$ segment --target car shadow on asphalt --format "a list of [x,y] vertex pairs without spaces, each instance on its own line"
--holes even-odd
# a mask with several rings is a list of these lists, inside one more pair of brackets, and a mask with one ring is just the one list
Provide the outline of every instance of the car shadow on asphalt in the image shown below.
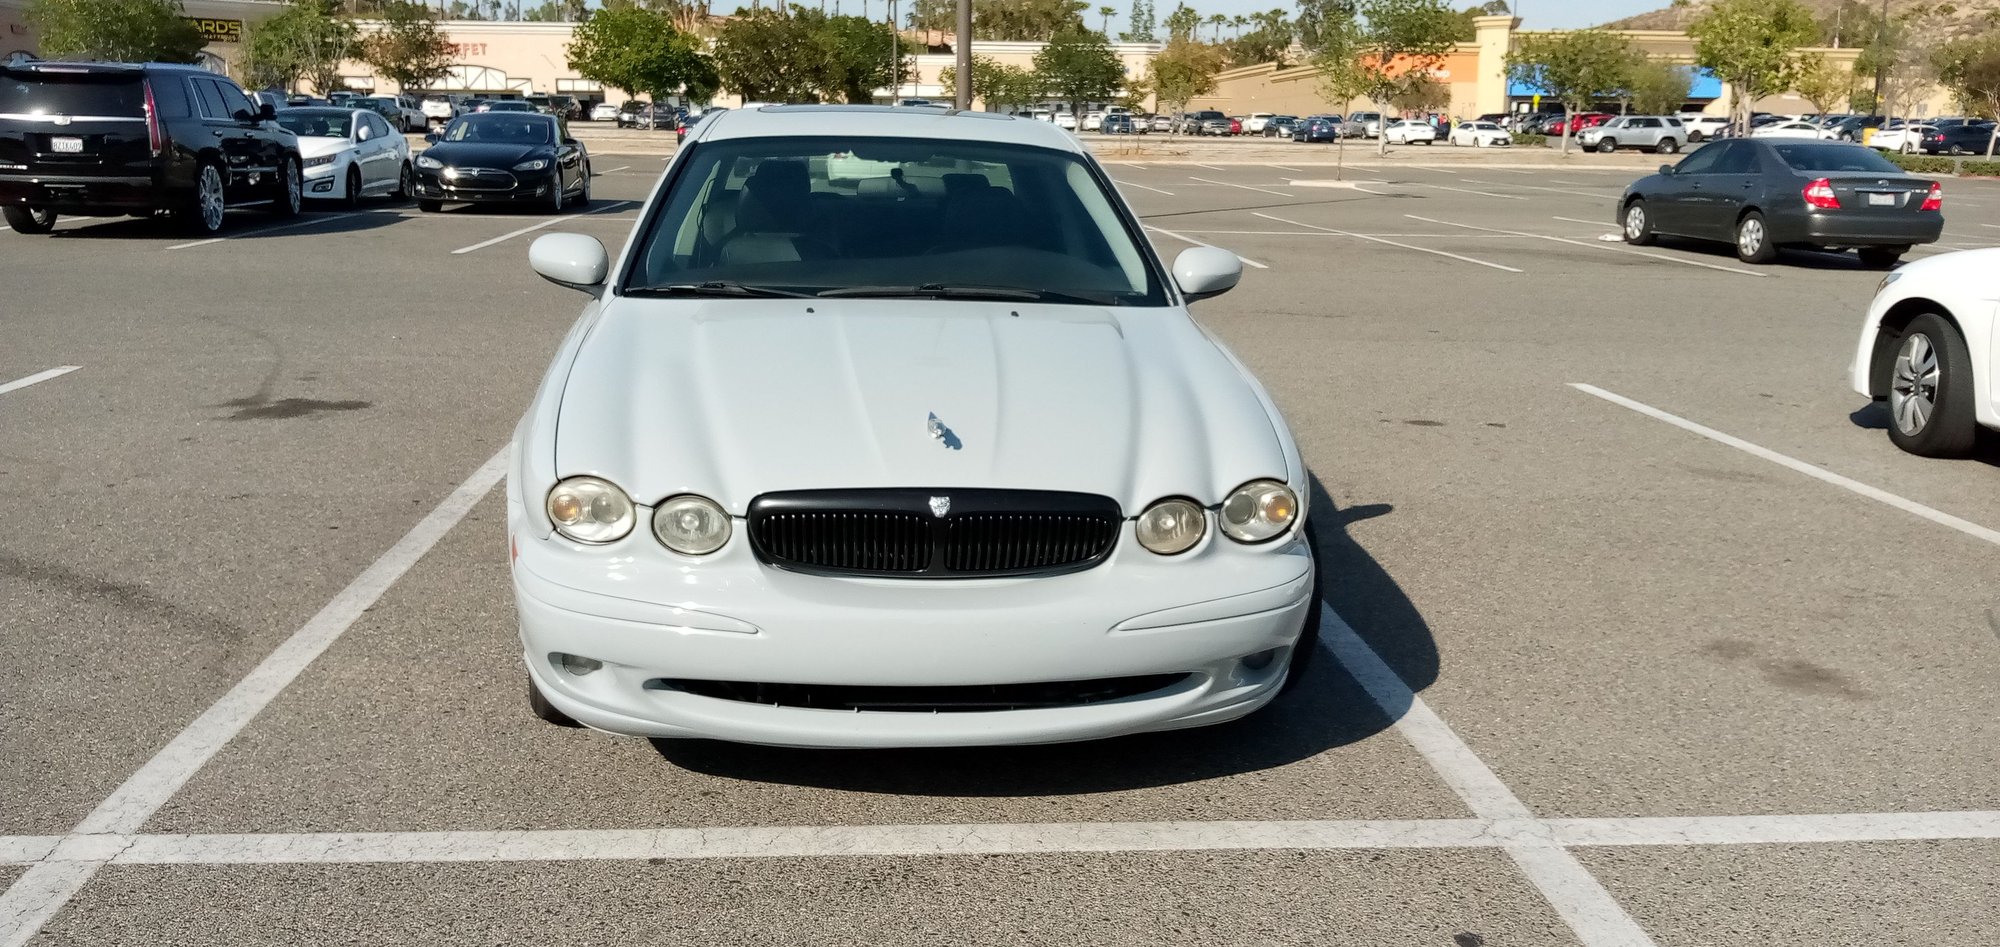
[[214,234],[203,234],[169,217],[133,218],[99,218],[100,222],[58,229],[48,235],[51,240],[155,240],[176,243],[214,239],[233,240],[317,236],[372,230],[387,226],[400,218],[395,213],[378,213],[374,211],[395,211],[406,204],[368,202],[357,211],[308,205],[300,215],[292,218],[281,218],[251,210],[229,212],[221,231]]
[[[1891,418],[1886,401],[1871,401],[1850,414],[1849,419],[1857,427],[1865,430],[1888,431],[1891,423]],[[1982,429],[1977,432],[1977,439],[1972,454],[1965,458],[1995,467],[2000,467],[2000,432]]]
[[[1817,251],[1805,249],[1786,248],[1780,250],[1775,266],[1797,269],[1856,271],[1871,269],[1862,264],[1856,255],[1850,252]],[[1724,242],[1660,235],[1655,237],[1655,244],[1662,249],[1675,250],[1712,257],[1723,258],[1738,265],[1752,266],[1740,263],[1733,245]]]
[[[1366,738],[1392,726],[1408,704],[1382,709],[1327,652],[1320,652],[1300,685],[1251,716],[1220,725],[1087,742],[1038,746],[889,750],[824,750],[764,747],[705,740],[653,740],[654,747],[667,762],[694,772],[728,778],[858,792],[969,797],[1026,797],[1114,792],[1227,777],[1285,766]],[[1314,477],[1310,510],[1317,537],[1321,596],[1416,693],[1437,679],[1440,658],[1428,625],[1392,576],[1348,531],[1353,523],[1394,513],[1388,504],[1337,506]]]

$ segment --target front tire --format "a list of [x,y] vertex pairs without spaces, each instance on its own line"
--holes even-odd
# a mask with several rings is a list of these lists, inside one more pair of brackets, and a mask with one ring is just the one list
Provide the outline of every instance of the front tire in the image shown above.
[[272,213],[277,217],[286,218],[297,216],[302,211],[303,197],[302,172],[300,165],[296,159],[288,156],[280,160],[279,174],[281,180],[278,192],[271,206]]
[[592,173],[588,163],[583,168],[580,192],[575,204],[579,208],[586,208],[591,204]]
[[1926,313],[1914,318],[1905,331],[1890,371],[1889,403],[1891,418],[1889,437],[1900,448],[1915,455],[1941,458],[1966,456],[1973,450],[1977,435],[1971,362],[1965,342],[1954,326],[1937,313]]
[[1596,150],[1601,153],[1608,154],[1613,153],[1618,149],[1615,140],[1610,138],[1604,138],[1599,141]]
[[1636,199],[1627,204],[1624,214],[1624,236],[1628,244],[1640,246],[1649,245],[1656,241],[1651,221],[1644,200]]
[[359,209],[362,199],[362,178],[358,168],[350,166],[345,176],[344,183],[345,192],[340,205],[346,210],[351,211]]
[[1777,249],[1771,240],[1765,220],[1760,212],[1750,211],[1739,220],[1736,230],[1736,248],[1739,259],[1746,263],[1766,264],[1776,260]]
[[559,172],[554,177],[551,188],[552,193],[546,204],[544,209],[551,214],[559,214],[565,209],[565,198],[564,185]]
[[16,206],[11,205],[0,209],[9,227],[17,233],[28,235],[43,235],[51,232],[58,216],[54,211],[44,208]]
[[414,172],[410,164],[404,163],[400,168],[398,189],[394,192],[393,197],[399,201],[407,200],[413,196],[415,192]]
[[1321,625],[1325,608],[1320,597],[1320,582],[1318,572],[1318,544],[1317,535],[1312,522],[1308,521],[1304,526],[1305,536],[1312,553],[1314,565],[1310,609],[1299,637],[1290,654],[1284,682],[1280,687],[1280,696],[1294,691],[1305,679],[1320,649]]
[[1671,138],[1664,138],[1656,146],[1656,153],[1663,154],[1676,154],[1679,150],[1679,146],[1677,141]]

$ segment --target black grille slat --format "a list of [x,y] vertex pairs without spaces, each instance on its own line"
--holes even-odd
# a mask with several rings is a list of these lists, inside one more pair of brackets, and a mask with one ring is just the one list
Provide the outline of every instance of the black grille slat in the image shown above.
[[[935,578],[1047,575],[1089,568],[1108,556],[1120,533],[1122,516],[1115,502],[1100,496],[1047,491],[898,489],[810,491],[768,494],[751,501],[748,531],[758,558],[780,568],[819,574]],[[951,503],[944,516],[936,516],[931,499]]]

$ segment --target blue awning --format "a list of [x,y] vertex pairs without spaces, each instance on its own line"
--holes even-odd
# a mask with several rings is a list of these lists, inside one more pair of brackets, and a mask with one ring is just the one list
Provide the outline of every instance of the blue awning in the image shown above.
[[[1722,81],[1709,70],[1697,67],[1692,69],[1693,77],[1688,99],[1716,99],[1722,95]],[[1510,80],[1508,87],[1508,96],[1516,98],[1530,98],[1537,95],[1547,95],[1546,91],[1534,84]]]

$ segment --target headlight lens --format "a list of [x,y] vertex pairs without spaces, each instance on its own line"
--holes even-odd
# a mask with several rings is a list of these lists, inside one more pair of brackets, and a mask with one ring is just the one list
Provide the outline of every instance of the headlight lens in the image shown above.
[[516,164],[511,170],[525,172],[529,172],[542,170],[550,166],[550,162],[546,159],[535,159]]
[[439,160],[423,155],[419,155],[414,162],[417,167],[433,170],[441,169],[444,165]]
[[1299,507],[1297,497],[1289,487],[1277,481],[1260,480],[1248,483],[1238,488],[1223,503],[1220,514],[1222,531],[1233,540],[1244,543],[1260,543],[1276,537],[1287,531],[1298,517]]
[[1206,532],[1207,513],[1193,501],[1179,498],[1171,498],[1157,502],[1145,510],[1136,521],[1136,533],[1140,543],[1148,550],[1161,555],[1175,555],[1186,551],[1196,545]]
[[732,529],[730,516],[714,501],[698,495],[687,494],[670,498],[659,504],[654,513],[652,527],[655,537],[670,550],[692,556],[706,555],[720,549],[729,538]]
[[562,480],[549,492],[546,504],[548,515],[558,531],[566,537],[579,542],[597,544],[613,542],[629,534],[635,522],[634,507],[627,495],[616,485],[597,477],[581,476]]
[[326,156],[309,157],[304,159],[303,164],[303,168],[310,169],[333,164],[337,159],[337,155],[324,155]]

